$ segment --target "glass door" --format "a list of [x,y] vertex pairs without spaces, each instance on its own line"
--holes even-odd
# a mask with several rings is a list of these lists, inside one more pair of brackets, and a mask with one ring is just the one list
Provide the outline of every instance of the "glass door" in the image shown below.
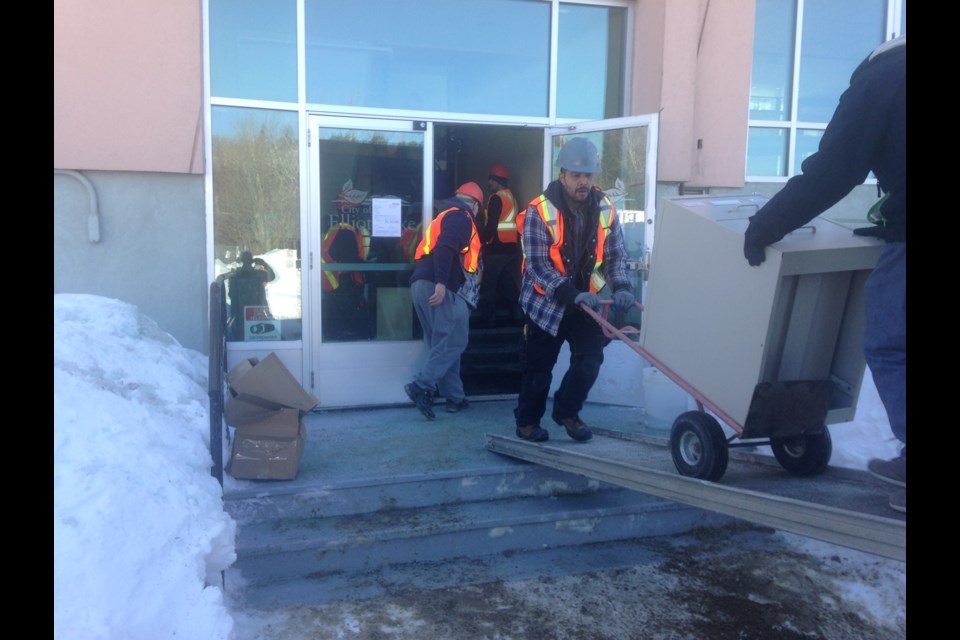
[[[614,204],[623,229],[628,256],[628,262],[636,299],[643,302],[647,260],[652,247],[655,210],[658,114],[646,115],[579,123],[546,129],[544,141],[544,184],[557,179],[560,171],[553,165],[561,147],[571,138],[584,137],[592,141],[600,151],[602,172],[593,182],[610,197]],[[640,311],[636,309],[617,319],[617,325],[640,327]],[[602,295],[608,297],[612,294],[606,290]]]
[[432,173],[424,170],[432,164],[432,126],[424,122],[313,116],[310,120],[309,163],[310,167],[309,248],[310,339],[305,360],[311,364],[309,381],[322,407],[357,406],[407,401],[402,385],[409,380],[422,348],[422,334],[413,309],[408,281],[412,271],[414,252],[432,212],[432,199],[423,196],[432,192]]

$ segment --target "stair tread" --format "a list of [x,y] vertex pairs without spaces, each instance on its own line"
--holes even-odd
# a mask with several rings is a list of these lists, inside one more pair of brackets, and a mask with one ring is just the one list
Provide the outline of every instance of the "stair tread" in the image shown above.
[[576,495],[512,498],[501,500],[487,500],[436,506],[393,509],[370,513],[258,523],[243,526],[236,544],[238,554],[268,553],[281,549],[288,551],[321,548],[335,548],[356,543],[358,537],[368,541],[434,535],[441,532],[452,532],[483,528],[511,527],[519,524],[597,518],[645,510],[661,510],[676,507],[674,503],[629,490],[613,490]]

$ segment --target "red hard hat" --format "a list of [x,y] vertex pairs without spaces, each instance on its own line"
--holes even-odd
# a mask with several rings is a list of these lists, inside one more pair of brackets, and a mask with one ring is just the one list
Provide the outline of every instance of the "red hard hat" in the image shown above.
[[508,168],[503,164],[498,163],[493,166],[489,171],[489,175],[501,178],[506,180],[510,180],[510,174]]
[[484,200],[481,188],[474,182],[469,182],[462,185],[456,190],[455,195],[465,195],[470,197],[477,201],[478,204],[482,204]]

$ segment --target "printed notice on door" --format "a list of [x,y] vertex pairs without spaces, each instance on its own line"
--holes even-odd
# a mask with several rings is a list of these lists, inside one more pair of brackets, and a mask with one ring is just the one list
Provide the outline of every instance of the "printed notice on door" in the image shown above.
[[401,200],[398,198],[372,198],[372,235],[375,237],[401,237]]

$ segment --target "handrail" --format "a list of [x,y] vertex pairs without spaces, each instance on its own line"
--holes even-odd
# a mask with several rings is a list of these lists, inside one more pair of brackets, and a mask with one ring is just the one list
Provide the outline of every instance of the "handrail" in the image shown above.
[[216,478],[222,487],[224,466],[223,451],[224,417],[223,418],[226,363],[226,299],[223,274],[210,284],[209,307],[209,354],[208,387],[210,427],[210,450],[212,458],[211,474]]

